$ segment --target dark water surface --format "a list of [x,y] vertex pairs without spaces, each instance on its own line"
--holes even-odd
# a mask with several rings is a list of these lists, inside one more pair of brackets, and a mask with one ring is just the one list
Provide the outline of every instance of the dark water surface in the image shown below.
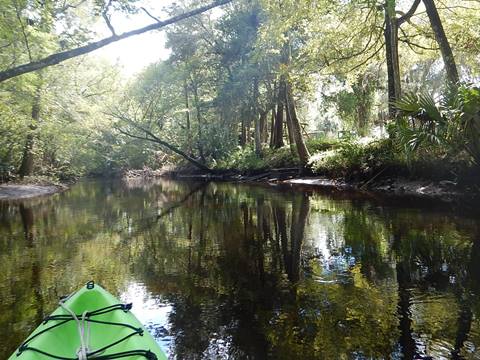
[[480,359],[480,223],[477,216],[411,203],[400,206],[384,200],[367,200],[343,193],[330,194],[220,183],[203,184],[163,180],[155,183],[81,182],[65,193],[46,198],[21,202],[0,202],[0,359],[5,359],[57,304],[59,296],[72,292],[91,278],[123,300],[134,303],[133,311],[152,333],[173,359],[304,359],[427,358]]

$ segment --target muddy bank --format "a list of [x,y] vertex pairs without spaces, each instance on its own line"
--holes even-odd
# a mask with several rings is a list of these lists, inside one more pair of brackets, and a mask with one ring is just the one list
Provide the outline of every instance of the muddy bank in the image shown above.
[[50,195],[64,191],[69,188],[65,185],[39,185],[17,184],[2,184],[0,187],[0,200],[18,200]]
[[387,195],[413,197],[432,199],[449,202],[458,200],[469,199],[480,199],[480,188],[473,186],[462,186],[452,181],[446,180],[441,181],[423,180],[413,180],[402,178],[391,178],[375,179],[375,181],[347,181],[340,179],[331,179],[324,177],[303,177],[292,173],[291,168],[287,171],[274,171],[267,174],[254,175],[222,174],[213,175],[209,174],[191,174],[171,173],[167,175],[180,179],[192,179],[218,181],[228,181],[254,183],[268,183],[273,185],[282,184],[294,186],[324,188],[328,188],[338,190],[344,190],[380,193]]
[[463,199],[474,199],[480,197],[480,190],[467,187],[462,187],[451,181],[441,181],[437,182],[424,180],[411,180],[399,178],[397,179],[385,179],[368,184],[360,182],[350,183],[343,181],[324,178],[296,178],[281,181],[281,183],[295,185],[330,188],[334,188],[338,190],[352,190],[381,193],[388,195],[415,197],[430,199],[434,199],[448,202]]

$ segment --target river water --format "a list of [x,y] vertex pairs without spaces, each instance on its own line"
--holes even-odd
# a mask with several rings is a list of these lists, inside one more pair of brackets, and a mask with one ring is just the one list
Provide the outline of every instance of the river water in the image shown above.
[[56,306],[60,296],[70,293],[92,278],[126,302],[133,302],[133,311],[171,357],[179,359],[392,359],[447,358],[480,359],[480,224],[478,216],[416,201],[397,201],[354,194],[222,183],[199,183],[162,180],[154,182],[83,181],[65,193],[29,201],[0,202],[0,359],[5,359]]

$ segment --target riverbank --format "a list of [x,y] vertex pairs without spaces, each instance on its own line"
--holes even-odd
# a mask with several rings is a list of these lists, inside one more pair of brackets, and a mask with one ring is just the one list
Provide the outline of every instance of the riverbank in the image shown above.
[[480,191],[466,187],[459,187],[456,183],[446,180],[437,182],[425,180],[412,180],[399,178],[395,179],[389,178],[367,184],[362,182],[350,183],[339,180],[333,180],[325,178],[297,178],[283,181],[282,183],[294,185],[298,185],[328,188],[334,188],[338,190],[351,190],[380,193],[387,195],[413,197],[432,199],[448,202],[464,199],[475,199],[480,197]]
[[65,183],[62,183],[48,179],[42,179],[35,178],[31,179],[24,179],[23,181],[0,184],[0,200],[20,200],[51,195],[65,191],[69,188],[69,184]]
[[441,154],[420,155],[407,158],[398,152],[391,140],[383,139],[364,144],[348,141],[340,141],[310,140],[308,144],[312,154],[306,171],[300,172],[300,163],[289,147],[272,150],[267,148],[260,157],[250,148],[242,149],[232,155],[225,161],[216,163],[212,173],[206,174],[185,166],[161,172],[161,176],[171,176],[181,178],[190,178],[275,184],[287,184],[293,186],[304,186],[381,193],[387,195],[417,197],[447,201],[480,198],[480,170],[466,157],[459,156],[454,158]]
[[[377,177],[359,180],[348,180],[341,178],[330,178],[323,176],[302,176],[297,168],[287,168],[271,169],[265,172],[250,174],[241,174],[230,171],[220,171],[209,173],[187,171],[183,169],[164,171],[147,171],[143,170],[135,172],[134,179],[147,178],[167,177],[182,180],[191,180],[212,181],[233,182],[255,184],[264,184],[272,186],[280,186],[303,187],[341,191],[353,191],[374,193],[398,197],[413,197],[436,200],[447,202],[466,200],[472,200],[480,198],[480,187],[471,185],[459,184],[450,180],[412,179],[401,177]],[[142,174],[149,174],[143,178]]]
[[41,196],[51,195],[65,190],[65,188],[59,186],[35,185],[28,185],[8,184],[0,185],[0,200],[16,200],[32,198],[36,197]]

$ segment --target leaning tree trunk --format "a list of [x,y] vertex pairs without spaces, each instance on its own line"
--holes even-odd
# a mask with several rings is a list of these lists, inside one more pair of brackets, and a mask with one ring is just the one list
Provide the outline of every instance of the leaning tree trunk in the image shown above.
[[41,91],[41,87],[42,86],[38,85],[36,91],[33,101],[31,115],[32,121],[29,126],[29,130],[25,142],[21,165],[18,171],[20,177],[23,178],[32,174],[34,165],[34,147],[35,137],[34,132],[37,128],[37,124],[40,118],[40,109]]
[[396,110],[394,102],[400,98],[401,94],[400,71],[399,67],[398,44],[398,24],[395,12],[395,0],[386,0],[385,7],[385,28],[384,30],[386,53],[388,87],[388,104],[389,114],[392,119],[396,116]]
[[175,153],[179,155],[201,170],[211,173],[213,173],[213,170],[209,168],[209,167],[198,161],[191,156],[175,146],[159,138],[154,134],[150,131],[146,129],[143,129],[137,126],[136,128],[141,131],[145,133],[145,137],[140,136],[133,134],[121,129],[122,128],[117,128],[117,131],[127,136],[141,140],[149,141],[163,146]]
[[290,84],[287,81],[286,86],[285,96],[286,102],[286,108],[291,121],[291,125],[297,150],[298,155],[303,169],[306,169],[310,156],[310,154],[303,138],[301,126],[297,115],[294,101]]
[[427,14],[429,18],[432,29],[435,35],[436,40],[439,45],[441,53],[444,63],[449,83],[453,84],[457,84],[459,81],[459,76],[451,47],[447,38],[440,18],[435,4],[433,0],[423,0],[426,8]]

